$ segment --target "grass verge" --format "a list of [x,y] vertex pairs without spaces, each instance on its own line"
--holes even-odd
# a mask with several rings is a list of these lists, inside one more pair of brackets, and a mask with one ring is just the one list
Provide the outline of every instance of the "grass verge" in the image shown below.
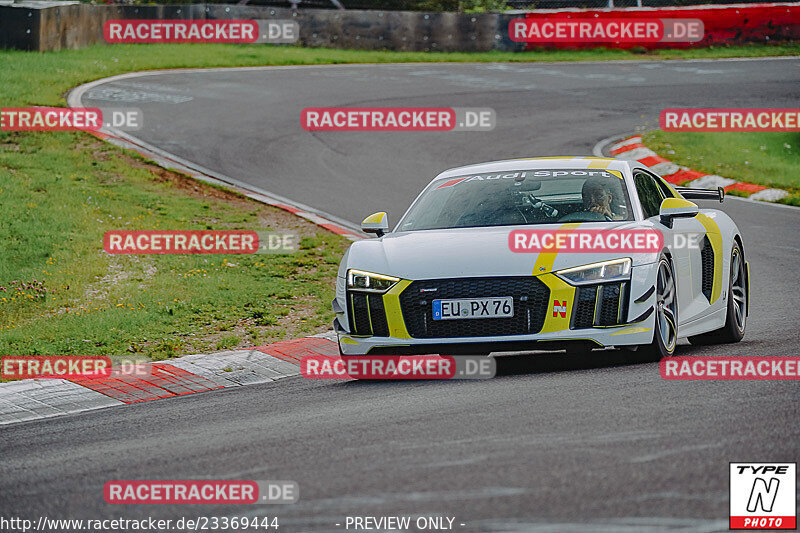
[[[157,359],[188,353],[260,344],[325,329],[332,318],[329,308],[336,265],[348,242],[296,217],[159,168],[134,155],[82,133],[0,133],[0,331],[0,354],[117,354],[133,352]],[[146,69],[381,62],[512,62],[751,57],[800,54],[800,44],[731,47],[634,53],[621,50],[532,51],[523,53],[416,53],[313,49],[259,45],[98,45],[79,50],[40,53],[0,50],[0,106],[63,105],[66,92],[75,85],[115,74]],[[102,234],[109,229],[154,229],[266,229],[295,231],[303,236],[299,253],[281,256],[109,256],[102,251]]]
[[676,163],[700,171],[746,182],[788,190],[791,195],[780,201],[793,205],[800,205],[800,133],[759,132],[733,133],[666,132],[656,129],[643,135],[644,144],[664,157]]
[[[338,261],[348,241],[290,214],[160,168],[87,135],[67,133],[5,134],[0,147],[0,236],[5,244],[0,267],[0,354],[143,354],[155,360],[183,354],[251,346],[326,330],[332,319],[330,305]],[[288,231],[301,235],[301,251],[282,255],[109,255],[102,251],[102,235],[110,229],[242,229]]]
[[205,44],[172,44],[98,45],[79,50],[65,50],[56,52],[36,53],[9,50],[0,52],[0,71],[5,79],[0,88],[0,101],[3,106],[24,105],[54,105],[63,101],[62,96],[71,87],[96,79],[126,72],[151,69],[206,67],[360,63],[413,62],[507,62],[570,61],[698,59],[800,55],[800,43],[776,45],[756,45],[674,50],[661,50],[644,53],[637,53],[626,50],[600,48],[585,50],[534,50],[525,52],[441,53],[344,50],[318,48],[312,49],[289,46]]

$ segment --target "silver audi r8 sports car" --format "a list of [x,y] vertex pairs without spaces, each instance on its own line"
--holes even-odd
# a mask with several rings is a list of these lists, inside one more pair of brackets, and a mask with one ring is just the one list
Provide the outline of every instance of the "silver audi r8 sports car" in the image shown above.
[[505,160],[450,169],[433,178],[390,232],[386,212],[375,213],[364,220],[361,229],[378,237],[353,243],[341,261],[333,306],[340,351],[345,356],[371,354],[482,354],[504,351],[562,349],[577,351],[610,346],[644,350],[656,357],[672,355],[679,337],[688,337],[691,343],[736,342],[744,336],[749,300],[749,270],[741,233],[730,217],[720,210],[701,208],[690,200],[723,200],[724,191],[676,188],[637,162],[588,157]]

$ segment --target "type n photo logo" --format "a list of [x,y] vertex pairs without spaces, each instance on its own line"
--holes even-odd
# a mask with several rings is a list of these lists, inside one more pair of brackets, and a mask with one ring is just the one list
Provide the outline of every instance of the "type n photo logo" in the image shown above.
[[796,463],[730,463],[730,529],[777,530],[796,530]]

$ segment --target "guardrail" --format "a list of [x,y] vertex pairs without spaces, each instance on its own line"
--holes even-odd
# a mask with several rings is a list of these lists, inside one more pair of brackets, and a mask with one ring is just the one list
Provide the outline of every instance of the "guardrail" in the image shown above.
[[[261,6],[212,4],[166,5],[132,5],[118,6],[39,1],[0,4],[0,47],[44,51],[81,47],[104,42],[103,26],[106,21],[116,19],[277,19],[298,21],[300,29],[299,44],[303,46],[377,50],[422,51],[521,51],[538,45],[515,42],[509,38],[509,23],[515,18],[525,17],[570,16],[589,13],[598,17],[621,18],[643,16],[651,17],[696,18],[704,21],[707,36],[699,43],[649,43],[646,48],[685,46],[700,46],[800,40],[800,4],[745,4],[726,6],[580,10],[560,9],[525,13],[473,14],[388,11],[306,9],[299,10]],[[550,44],[554,47],[597,46],[597,44]],[[636,45],[608,43],[602,46],[623,47]]]
[[[614,9],[570,10],[539,10],[524,14],[524,18],[554,18],[562,19],[566,16],[592,17],[596,20],[611,19],[617,20],[642,18],[659,19],[700,19],[704,26],[704,38],[695,42],[620,43],[612,45],[617,48],[630,48],[636,46],[642,46],[648,49],[703,47],[714,45],[730,45],[790,41],[800,40],[800,3],[771,3],[764,4],[707,5],[701,6]],[[557,47],[588,48],[598,45],[589,43],[570,43],[553,45]],[[539,45],[528,44],[529,49]]]

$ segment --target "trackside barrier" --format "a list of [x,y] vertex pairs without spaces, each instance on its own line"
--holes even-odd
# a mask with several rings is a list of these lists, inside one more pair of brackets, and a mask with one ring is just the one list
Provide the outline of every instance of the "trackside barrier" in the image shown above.
[[543,45],[539,43],[514,42],[509,35],[509,25],[513,19],[583,17],[595,19],[700,19],[704,25],[704,37],[695,43],[661,42],[549,43],[546,47],[567,48],[600,46],[627,48],[640,45],[646,48],[687,47],[800,40],[800,6],[796,3],[774,3],[655,8],[597,9],[589,10],[569,9],[473,14],[362,10],[293,9],[263,6],[213,4],[153,5],[95,5],[72,2],[23,2],[0,6],[0,47],[45,51],[82,47],[105,42],[103,31],[106,22],[119,19],[186,20],[291,20],[299,25],[299,44],[303,46],[373,50],[478,52],[495,50],[520,51]]
[[[561,20],[569,18],[575,21],[586,20],[632,20],[640,18],[653,19],[698,19],[704,23],[704,37],[697,42],[650,42],[646,43],[626,42],[619,42],[603,45],[618,48],[630,48],[636,46],[641,46],[648,49],[704,47],[712,45],[727,45],[784,41],[795,41],[800,39],[800,5],[784,3],[766,3],[760,4],[711,5],[680,7],[573,10],[541,10],[524,14],[525,19],[552,20]],[[571,42],[545,45],[556,48],[590,48],[599,44],[590,42]],[[527,43],[527,48],[532,49],[542,45],[538,43]]]

